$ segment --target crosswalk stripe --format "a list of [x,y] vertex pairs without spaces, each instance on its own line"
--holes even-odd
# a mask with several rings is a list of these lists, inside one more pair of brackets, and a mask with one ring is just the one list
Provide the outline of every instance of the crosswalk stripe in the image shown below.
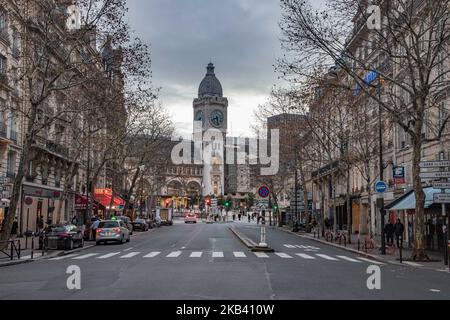
[[246,258],[246,256],[244,252],[233,252],[234,256],[237,258]]
[[212,255],[213,258],[223,258],[224,256],[223,252],[213,252]]
[[120,252],[113,252],[115,253],[111,253],[101,256],[97,257],[97,259],[106,259],[114,256],[120,254]]
[[54,258],[48,259],[51,261],[56,261],[66,259],[72,258],[77,256],[80,254],[71,254],[67,255]]
[[98,255],[98,253],[89,253],[91,254],[86,254],[81,256],[75,257],[74,256],[73,260],[81,260],[86,259],[92,257],[96,255]]
[[352,262],[362,263],[361,262],[361,261],[345,256],[337,256],[337,257],[342,259],[345,260]]
[[192,258],[200,258],[202,256],[202,252],[192,252],[190,256]]
[[124,259],[125,258],[131,258],[135,256],[140,254],[140,252],[132,252],[130,253],[125,255],[120,257],[120,258]]
[[180,251],[176,251],[172,252],[165,257],[171,258],[175,258],[181,255],[182,252]]
[[295,248],[295,246],[293,245],[289,245],[285,244],[284,246],[288,248]]
[[285,253],[281,253],[282,252],[278,253],[275,253],[276,255],[282,258],[293,258],[293,257]]
[[327,260],[334,261],[338,261],[338,259],[334,258],[324,254],[316,254],[316,256],[323,258]]
[[300,253],[296,253],[296,255],[305,259],[313,260],[316,259],[316,258],[307,254]]
[[269,258],[269,257],[266,253],[262,252],[254,252],[255,255],[259,258]]
[[384,265],[384,263],[369,259],[360,257],[358,259],[363,261],[368,262],[373,264]]
[[155,257],[161,253],[162,252],[155,251],[153,252],[151,252],[143,257],[144,258],[151,258]]

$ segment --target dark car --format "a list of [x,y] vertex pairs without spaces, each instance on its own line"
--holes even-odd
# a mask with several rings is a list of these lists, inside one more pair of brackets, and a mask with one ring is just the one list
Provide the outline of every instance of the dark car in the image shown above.
[[147,231],[149,228],[149,226],[145,219],[137,219],[134,221],[130,223],[133,225],[133,232],[134,230]]
[[118,216],[115,218],[122,220],[124,222],[128,229],[130,233],[130,236],[133,232],[133,226],[131,222],[131,219],[127,216]]
[[74,225],[70,224],[61,225],[57,224],[46,227],[39,237],[39,245],[41,249],[44,243],[46,249],[56,250],[58,249],[67,250],[71,250],[76,246],[80,247],[84,247],[84,242],[83,235],[81,229]]

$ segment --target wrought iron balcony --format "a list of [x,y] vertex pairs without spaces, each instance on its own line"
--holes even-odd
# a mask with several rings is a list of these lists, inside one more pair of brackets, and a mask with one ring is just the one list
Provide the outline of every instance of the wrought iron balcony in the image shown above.
[[50,151],[63,156],[68,157],[69,153],[69,149],[58,143],[54,141],[48,140],[46,144],[46,148]]
[[3,138],[7,138],[7,125],[5,123],[1,122],[0,123],[0,137]]
[[9,45],[10,43],[9,34],[6,28],[2,28],[4,29],[0,29],[0,40],[1,40],[7,44]]
[[12,180],[14,180],[16,176],[16,173],[11,170],[8,169],[7,174],[6,172],[6,177]]
[[10,131],[10,140],[12,140],[16,145],[17,143],[18,140],[17,139],[18,134],[17,131],[11,130]]

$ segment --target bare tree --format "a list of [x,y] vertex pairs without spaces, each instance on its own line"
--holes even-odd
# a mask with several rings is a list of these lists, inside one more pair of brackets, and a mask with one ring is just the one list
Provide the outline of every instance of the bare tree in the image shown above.
[[319,68],[336,65],[344,71],[349,78],[345,84],[349,90],[363,93],[370,99],[376,101],[387,115],[392,120],[411,137],[413,152],[413,170],[414,190],[416,198],[414,251],[411,258],[415,260],[428,260],[425,248],[425,229],[424,206],[425,199],[420,176],[420,165],[422,147],[424,143],[441,139],[445,131],[449,117],[443,95],[448,89],[450,27],[449,28],[450,10],[449,1],[412,1],[408,0],[388,1],[381,1],[379,5],[381,19],[369,12],[367,1],[335,0],[328,0],[325,9],[314,9],[308,1],[296,0],[282,0],[283,17],[281,23],[284,47],[289,53],[286,59],[280,60],[279,69],[291,80],[301,83],[307,78],[315,75],[315,71]]

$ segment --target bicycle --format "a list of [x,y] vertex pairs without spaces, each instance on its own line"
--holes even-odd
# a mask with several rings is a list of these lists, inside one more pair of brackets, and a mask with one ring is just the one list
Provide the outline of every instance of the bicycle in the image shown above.
[[393,242],[390,242],[386,244],[385,248],[386,254],[390,255],[394,255],[395,253],[395,246]]
[[333,232],[331,230],[327,230],[325,233],[325,240],[328,242],[333,242],[334,236]]
[[346,232],[344,231],[338,231],[335,239],[336,242],[339,242],[340,245],[343,241],[344,245],[348,244],[347,243],[347,239]]

